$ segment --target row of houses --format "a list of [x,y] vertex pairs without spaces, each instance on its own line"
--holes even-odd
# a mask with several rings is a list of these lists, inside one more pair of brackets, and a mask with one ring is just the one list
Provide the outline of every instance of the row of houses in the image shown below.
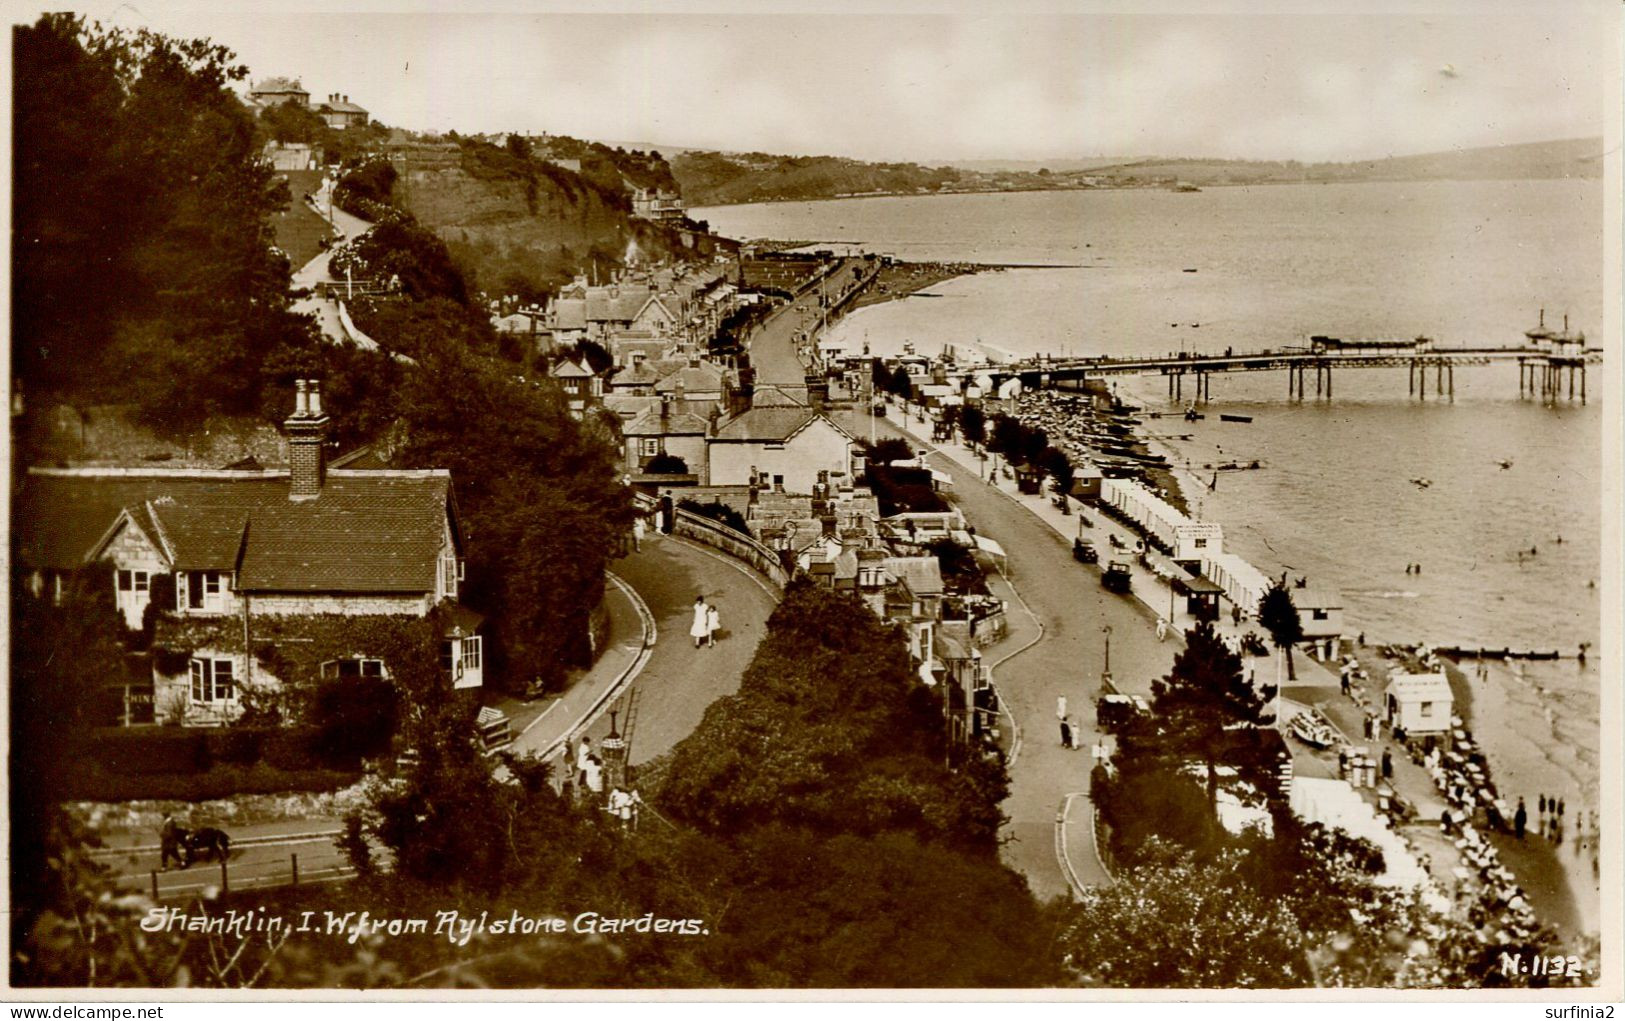
[[658,359],[703,352],[725,317],[741,305],[756,300],[729,281],[725,262],[678,269],[620,273],[610,284],[595,285],[580,275],[542,306],[499,307],[493,311],[492,325],[500,332],[527,336],[536,350],[546,352],[566,351],[587,340],[607,350],[616,366],[629,366],[637,359]]
[[[433,613],[441,626],[440,664],[453,688],[478,689],[485,682],[481,616],[460,603],[466,548],[449,471],[366,469],[327,463],[327,424],[318,383],[299,381],[295,409],[284,425],[288,468],[239,467],[216,469],[141,467],[31,468],[21,477],[14,501],[13,540],[19,581],[34,597],[61,599],[66,577],[98,562],[111,567],[112,596],[128,630],[152,630],[148,675],[108,678],[125,723],[222,724],[240,716],[248,703],[298,680],[388,675],[384,651],[391,625],[422,621]],[[334,621],[374,623],[353,633],[374,638],[335,638]],[[324,650],[322,662],[303,663],[282,653],[302,646]]]

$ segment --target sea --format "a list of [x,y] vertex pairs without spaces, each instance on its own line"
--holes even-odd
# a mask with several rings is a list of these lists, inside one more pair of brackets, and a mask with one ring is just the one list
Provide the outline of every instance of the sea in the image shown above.
[[[1182,192],[1144,189],[871,198],[695,209],[723,235],[849,246],[902,259],[1021,266],[954,278],[909,298],[860,309],[831,328],[830,338],[880,355],[981,349],[995,355],[1077,356],[1242,351],[1300,345],[1316,333],[1345,339],[1430,337],[1440,346],[1513,346],[1544,312],[1546,325],[1603,337],[1603,183],[1594,179],[1277,185]],[[1215,375],[1202,422],[1147,417],[1145,428],[1169,453],[1194,516],[1224,524],[1226,545],[1272,576],[1282,571],[1343,592],[1348,634],[1365,633],[1366,641],[1561,651],[1558,662],[1496,663],[1473,690],[1473,723],[1504,794],[1564,797],[1567,817],[1599,806],[1603,372],[1591,372],[1585,396],[1548,403],[1520,396],[1515,366],[1458,368],[1452,398],[1437,396],[1431,372],[1425,399],[1409,394],[1406,368],[1337,370],[1332,399],[1316,398],[1312,372],[1304,400],[1289,400],[1285,372]],[[1195,394],[1171,400],[1162,377],[1120,377],[1118,394],[1148,411],[1178,412]],[[1255,460],[1261,470],[1217,473],[1203,465]],[[1251,423],[1221,422],[1220,412],[1251,416]]]

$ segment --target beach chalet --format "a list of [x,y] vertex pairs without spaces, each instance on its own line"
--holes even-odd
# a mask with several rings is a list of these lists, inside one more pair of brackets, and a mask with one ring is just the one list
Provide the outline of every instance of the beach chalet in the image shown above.
[[1223,552],[1223,530],[1220,524],[1213,522],[1200,522],[1189,521],[1176,525],[1173,530],[1174,537],[1172,557],[1177,563],[1199,564],[1204,557]]
[[811,495],[820,473],[850,478],[853,437],[820,412],[805,406],[754,407],[722,423],[708,441],[708,477],[710,486],[745,486],[764,478],[774,491]]
[[1256,616],[1259,602],[1273,582],[1249,562],[1234,553],[1218,552],[1201,558],[1201,574],[1222,589],[1225,597],[1249,616]]
[[1075,498],[1090,503],[1097,502],[1101,496],[1101,489],[1104,476],[1100,469],[1093,463],[1076,466],[1074,473],[1074,481],[1071,495]]
[[1451,728],[1453,697],[1447,678],[1443,673],[1409,674],[1394,670],[1384,691],[1385,717],[1390,726],[1401,726],[1409,734],[1445,733]]
[[[123,691],[107,693],[123,723],[225,724],[242,715],[246,694],[345,677],[387,677],[397,666],[386,659],[391,627],[440,614],[441,660],[455,688],[477,688],[483,684],[481,616],[457,603],[463,575],[464,543],[449,471],[331,468],[326,465],[327,423],[316,382],[299,381],[295,411],[286,422],[288,469],[31,468],[20,482],[12,521],[17,565],[26,590],[45,598],[60,592],[60,579],[90,565],[107,564],[116,606],[131,632],[151,626],[151,667],[113,680]],[[355,632],[332,638],[344,618],[357,622]]]
[[1341,594],[1332,589],[1317,587],[1293,588],[1290,593],[1302,625],[1303,641],[1318,658],[1327,659],[1336,654],[1336,647],[1343,633],[1343,608]]

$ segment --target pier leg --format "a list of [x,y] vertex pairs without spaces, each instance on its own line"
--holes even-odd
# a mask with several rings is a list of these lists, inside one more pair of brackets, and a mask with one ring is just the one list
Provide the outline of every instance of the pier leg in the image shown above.
[[[1174,375],[1170,372],[1168,375],[1168,396],[1171,401],[1174,397]],[[1521,377],[1520,379],[1520,386],[1521,384]]]
[[1519,370],[1519,393],[1520,401],[1524,395],[1524,383],[1525,369],[1524,365],[1521,361],[1518,366]]
[[1183,372],[1175,376],[1176,382],[1176,399],[1182,399],[1182,386]]
[[1332,370],[1331,366],[1327,366],[1326,373],[1326,395],[1329,402],[1332,398],[1333,394],[1332,377]]
[[[1413,359],[1408,365],[1408,395],[1414,396],[1416,388],[1415,385],[1415,378],[1416,364]],[[1522,377],[1520,373],[1520,391],[1521,393]]]
[[1205,404],[1210,399],[1211,377],[1211,373],[1205,373],[1203,377],[1203,399]]
[[1453,402],[1454,394],[1454,384],[1453,371],[1454,367],[1453,364],[1448,367],[1448,375],[1449,397]]
[[1573,366],[1570,366],[1568,373],[1568,397],[1571,401],[1574,397],[1574,393],[1575,371]]
[[1583,362],[1580,367],[1580,400],[1583,405],[1586,401],[1586,368]]
[[1316,370],[1317,398],[1319,398],[1322,394],[1322,371],[1321,367],[1317,365]]

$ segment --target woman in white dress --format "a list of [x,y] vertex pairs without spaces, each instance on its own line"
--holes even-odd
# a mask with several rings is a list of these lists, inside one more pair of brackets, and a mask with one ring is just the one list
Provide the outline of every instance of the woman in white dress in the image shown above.
[[694,604],[694,615],[690,633],[694,640],[695,648],[699,648],[709,637],[709,616],[710,612],[702,596],[696,596]]
[[713,604],[707,607],[706,634],[706,645],[714,646],[717,633],[720,629],[720,618],[718,608]]

